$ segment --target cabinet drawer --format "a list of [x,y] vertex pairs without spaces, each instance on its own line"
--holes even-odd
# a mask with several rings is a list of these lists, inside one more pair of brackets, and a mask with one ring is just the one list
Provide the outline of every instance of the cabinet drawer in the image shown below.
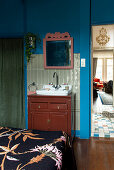
[[67,104],[63,103],[57,103],[59,104],[55,103],[50,103],[49,106],[50,109],[57,110],[67,110]]
[[31,103],[31,108],[32,110],[36,110],[37,108],[37,110],[46,109],[48,108],[48,103],[43,103],[45,102],[41,103]]

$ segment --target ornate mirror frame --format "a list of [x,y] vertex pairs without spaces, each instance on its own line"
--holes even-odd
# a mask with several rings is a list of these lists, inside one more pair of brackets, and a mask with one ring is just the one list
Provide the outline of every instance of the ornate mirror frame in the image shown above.
[[[50,69],[48,68],[53,69],[73,69],[73,37],[70,37],[70,36],[68,32],[63,33],[57,32],[53,33],[55,34],[49,33],[48,32],[43,40],[43,47],[44,61],[44,68],[46,69]],[[70,40],[71,42],[71,65],[69,66],[47,66],[46,63],[46,42],[49,41],[64,41],[65,40]]]

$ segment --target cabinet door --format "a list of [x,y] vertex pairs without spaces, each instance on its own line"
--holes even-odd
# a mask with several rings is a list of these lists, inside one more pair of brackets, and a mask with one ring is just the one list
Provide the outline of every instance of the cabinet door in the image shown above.
[[32,129],[41,130],[49,130],[49,122],[50,124],[49,113],[47,112],[33,112],[31,116],[31,122],[32,120],[31,124],[32,128],[31,126]]
[[50,126],[50,130],[61,131],[61,130],[67,132],[67,112],[51,112],[50,115],[50,121],[51,119]]

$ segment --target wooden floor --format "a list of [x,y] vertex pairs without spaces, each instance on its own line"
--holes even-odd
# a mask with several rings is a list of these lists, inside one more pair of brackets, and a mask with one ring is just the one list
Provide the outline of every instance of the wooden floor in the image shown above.
[[73,144],[75,157],[76,158],[77,170],[114,170],[114,138],[92,138],[92,137],[89,139],[75,139],[75,140]]

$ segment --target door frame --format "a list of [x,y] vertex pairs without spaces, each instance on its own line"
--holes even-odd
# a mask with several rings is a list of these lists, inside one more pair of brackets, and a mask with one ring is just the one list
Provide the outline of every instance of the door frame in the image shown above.
[[[97,24],[91,25],[91,35],[92,35],[91,38],[91,49],[90,47],[91,51],[90,53],[91,55],[91,59],[90,57],[91,61],[91,95],[90,93],[91,97],[91,105],[90,120],[91,124],[90,131],[90,137],[91,135],[92,120],[92,115],[93,101],[93,43],[92,45],[93,41],[93,29],[92,28],[95,26],[110,25],[114,25],[114,23],[100,23],[102,24]],[[113,72],[114,70],[114,49],[112,49],[113,53]],[[114,79],[114,73],[113,75],[113,81]],[[114,93],[114,87],[113,89],[113,95]],[[113,96],[113,102],[114,100],[114,94]]]

